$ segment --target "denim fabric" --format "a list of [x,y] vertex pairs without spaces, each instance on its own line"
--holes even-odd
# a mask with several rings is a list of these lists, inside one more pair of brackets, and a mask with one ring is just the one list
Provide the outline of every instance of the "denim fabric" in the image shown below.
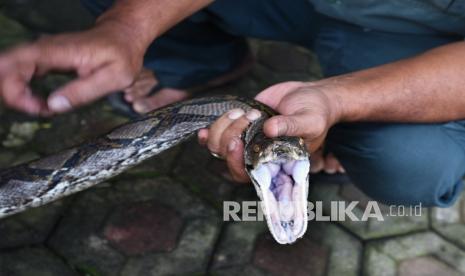
[[[347,23],[345,18],[335,19],[317,12],[308,0],[283,1],[279,0],[216,0],[213,4],[182,22],[157,40],[147,51],[145,65],[154,71],[164,86],[186,87],[202,83],[234,68],[248,52],[244,37],[253,37],[292,42],[312,49],[318,55],[325,75],[333,76],[372,67],[415,55],[435,47],[464,39],[454,31],[457,22],[455,17],[441,17],[440,25],[451,26],[450,32],[435,31],[431,32],[419,31],[402,24],[402,21],[418,21],[414,11],[417,5],[412,4],[412,11],[397,21],[398,15],[390,16],[389,1],[378,1],[386,4],[376,6],[375,11],[383,10],[383,18],[393,20],[386,31],[361,25],[364,21]],[[385,203],[396,204],[416,204],[421,202],[425,206],[449,206],[455,201],[462,188],[461,179],[465,172],[465,120],[443,124],[395,124],[365,123],[343,124],[333,127],[328,135],[327,146],[341,161],[354,183],[370,196]],[[112,0],[82,1],[96,16],[110,6]],[[462,0],[457,0],[446,9],[454,15],[455,8],[460,7]],[[395,32],[389,27],[404,25],[403,32]],[[383,20],[376,20],[376,12],[369,15],[382,26]],[[428,0],[432,3],[441,4],[443,0]],[[417,22],[416,26],[425,25]],[[420,1],[408,0],[412,3]]]
[[426,34],[446,34],[453,33],[464,36],[465,34],[465,0],[308,0],[314,5],[317,11],[330,17],[376,30],[399,33]]

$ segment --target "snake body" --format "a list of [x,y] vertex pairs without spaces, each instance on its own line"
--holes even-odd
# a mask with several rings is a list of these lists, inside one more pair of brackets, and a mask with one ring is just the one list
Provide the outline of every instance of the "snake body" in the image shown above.
[[[273,110],[256,101],[230,96],[201,98],[174,104],[147,114],[143,117],[117,127],[108,133],[96,139],[77,146],[46,157],[0,171],[0,218],[8,216],[34,207],[38,207],[66,196],[86,189],[119,174],[153,156],[186,140],[202,128],[206,128],[220,116],[231,109],[240,108],[246,111],[254,108],[260,110],[262,114],[261,120],[253,121],[243,136],[245,147],[245,161],[249,174],[256,168],[264,157],[262,150],[256,148],[265,140],[262,130],[264,120],[275,114]],[[257,190],[258,194],[262,198],[263,191]],[[255,181],[256,187],[260,184]]]

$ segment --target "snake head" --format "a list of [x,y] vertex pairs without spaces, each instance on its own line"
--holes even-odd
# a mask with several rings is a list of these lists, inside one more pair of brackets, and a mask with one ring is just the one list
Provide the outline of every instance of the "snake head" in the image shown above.
[[262,202],[262,206],[270,231],[277,242],[283,244],[289,244],[294,242],[305,233],[307,226],[307,208],[308,180],[310,165],[309,156],[304,144],[300,138],[296,137],[263,138],[255,140],[253,144],[249,145],[247,150],[250,158],[253,162],[247,167],[247,171],[259,195]]

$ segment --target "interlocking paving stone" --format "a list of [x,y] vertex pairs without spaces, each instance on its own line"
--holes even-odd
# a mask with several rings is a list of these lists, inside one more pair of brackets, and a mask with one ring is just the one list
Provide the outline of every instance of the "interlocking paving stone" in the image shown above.
[[31,33],[19,23],[7,17],[0,13],[0,50],[6,49],[18,43],[20,43],[30,39],[31,37]]
[[[370,218],[366,221],[353,221],[348,219],[338,222],[359,237],[365,239],[377,238],[408,233],[414,231],[425,230],[428,226],[428,211],[424,208],[421,209],[417,208],[417,214],[420,216],[415,216],[414,209],[410,210],[410,207],[406,207],[405,211],[410,216],[391,216],[391,214],[397,214],[397,208],[391,210],[389,206],[379,203],[378,205],[383,215],[383,221],[379,221],[375,218]],[[352,184],[347,183],[343,184],[325,183],[317,183],[310,189],[310,201],[323,201],[323,208],[326,215],[331,214],[331,201],[344,201],[346,206],[352,201],[357,201],[359,202],[352,212],[360,219],[363,215],[366,209],[367,203],[370,199]]]
[[128,255],[134,255],[143,254],[152,251],[157,251],[168,252],[175,248],[177,239],[180,233],[182,221],[178,214],[171,208],[151,202],[145,202],[143,203],[135,204],[129,207],[125,206],[119,208],[113,211],[104,228],[103,235],[110,243],[114,247]]
[[36,0],[0,0],[0,6],[3,12],[9,16],[23,23],[30,28],[37,31],[41,31],[54,32],[81,29],[89,25],[93,21],[88,13],[80,4],[78,0],[67,1],[65,5],[61,0],[50,0],[46,1]]
[[[27,146],[33,147],[43,155],[51,154],[64,149],[78,145],[82,143],[103,135],[113,128],[127,121],[127,119],[116,115],[108,110],[105,105],[95,104],[70,113],[54,117],[46,121],[48,127],[40,129],[36,134],[35,139]],[[58,84],[48,84],[51,86]]]
[[206,218],[197,219],[186,225],[183,234],[180,238],[176,249],[167,254],[146,254],[138,258],[130,258],[124,268],[121,274],[123,276],[130,276],[139,275],[143,276],[148,275],[198,274],[204,275],[216,239],[218,234],[218,219],[211,217],[212,218],[204,217]]
[[400,263],[398,271],[398,276],[434,276],[438,275],[447,276],[458,276],[462,274],[452,268],[444,263],[439,261],[431,256],[424,256],[405,260]]
[[[310,270],[315,275],[324,275],[329,251],[327,247],[320,245],[309,239],[303,239],[290,246],[283,246],[277,243],[270,234],[259,237],[257,242],[256,249],[253,260],[253,264],[262,269],[275,275],[307,275]],[[283,265],[282,260],[286,260],[286,265]]]
[[215,271],[225,267],[237,266],[240,267],[249,263],[250,263],[253,257],[253,253],[255,246],[255,241],[258,235],[267,231],[267,227],[265,222],[230,222],[227,226],[222,234],[222,237],[213,258],[213,263],[212,267]]
[[304,237],[291,245],[280,245],[275,242],[268,231],[264,222],[234,222],[227,225],[214,256],[211,273],[220,275],[224,274],[231,274],[239,272],[244,274],[248,271],[253,271],[251,275],[310,275],[359,275],[362,244],[335,224],[324,222],[310,222],[308,230]]
[[0,220],[0,249],[11,248],[28,245],[37,244],[44,242],[59,219],[60,215],[67,204],[66,203],[70,200],[64,199],[39,208],[31,209],[25,212]]
[[80,275],[69,267],[59,258],[46,249],[41,247],[33,248],[26,247],[21,249],[14,250],[3,253],[0,252],[0,275],[5,276],[75,276]]
[[431,222],[432,228],[447,239],[453,242],[465,250],[465,195],[462,194],[461,196],[453,206],[449,208],[431,208]]
[[433,232],[424,232],[378,241],[369,242],[366,247],[364,255],[364,264],[363,271],[364,275],[396,275],[399,273],[415,273],[414,266],[424,263],[426,259],[420,259],[428,256],[435,259],[435,262],[430,262],[431,270],[438,269],[444,266],[451,267],[443,273],[453,272],[454,273],[465,274],[465,252],[453,244],[445,240]]
[[168,178],[157,178],[155,179],[140,179],[136,182],[127,179],[82,193],[70,209],[49,242],[50,246],[78,268],[89,268],[107,275],[113,275],[121,272],[124,275],[145,275],[149,273],[155,275],[185,272],[203,272],[206,268],[210,253],[217,237],[220,224],[215,211],[190,194],[179,184]]
[[237,185],[232,183],[228,178],[228,173],[224,163],[212,157],[207,149],[198,145],[196,139],[191,139],[183,145],[182,154],[177,157],[172,174],[174,178],[180,181],[189,189],[194,193],[208,202],[213,206],[219,209],[222,207],[223,201],[231,199],[234,190]]

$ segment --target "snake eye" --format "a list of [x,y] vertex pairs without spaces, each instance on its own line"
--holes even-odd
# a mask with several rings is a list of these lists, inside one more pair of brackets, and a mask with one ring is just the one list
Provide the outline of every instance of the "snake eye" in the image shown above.
[[257,153],[260,151],[260,146],[256,144],[253,146],[253,150],[256,154]]
[[302,146],[305,146],[305,142],[301,137],[299,140],[299,144]]

